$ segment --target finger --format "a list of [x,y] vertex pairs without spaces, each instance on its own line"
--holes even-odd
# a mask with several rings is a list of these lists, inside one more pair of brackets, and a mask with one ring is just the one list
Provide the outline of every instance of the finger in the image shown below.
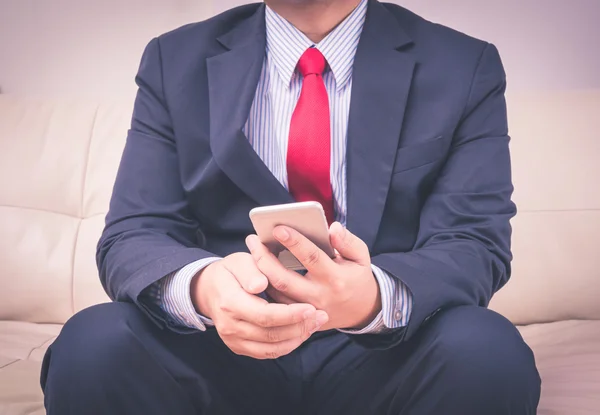
[[235,327],[233,335],[241,339],[266,343],[276,343],[297,338],[307,339],[312,334],[321,328],[329,319],[327,313],[323,311],[317,311],[314,318],[304,320],[302,322],[286,326],[276,327],[269,327],[265,328],[257,326],[247,322],[239,321],[235,323]]
[[264,291],[268,285],[268,280],[266,276],[261,273],[252,257],[247,254],[240,254],[232,257],[232,260],[224,264],[227,270],[234,276],[245,291],[251,294],[258,294]]
[[268,295],[274,302],[282,304],[293,304],[297,302],[292,299],[291,299],[271,286],[269,286],[266,291]]
[[342,257],[350,261],[358,263],[367,266],[370,264],[370,256],[368,248],[364,242],[345,228],[338,222],[334,222],[330,228],[330,238],[332,246],[337,250]]
[[306,339],[304,338],[296,338],[288,340],[277,343],[266,343],[243,340],[238,343],[237,346],[231,349],[235,353],[239,355],[243,355],[262,360],[269,359],[275,359],[287,355],[299,347]]
[[257,266],[261,273],[266,276],[271,286],[291,299],[296,300],[295,302],[306,302],[310,303],[315,294],[315,285],[298,273],[287,269],[280,262],[258,238],[256,235],[251,235],[246,238],[246,243]]
[[226,312],[233,318],[245,321],[263,327],[271,327],[284,326],[294,324],[310,318],[314,319],[315,309],[313,305],[300,303],[290,304],[284,304],[270,303],[258,297],[249,295],[242,295],[229,298],[221,304],[222,310]]
[[325,253],[307,238],[300,233],[293,229],[285,226],[279,226],[274,229],[273,236],[293,254],[311,274],[319,276],[325,276],[330,275],[335,264]]

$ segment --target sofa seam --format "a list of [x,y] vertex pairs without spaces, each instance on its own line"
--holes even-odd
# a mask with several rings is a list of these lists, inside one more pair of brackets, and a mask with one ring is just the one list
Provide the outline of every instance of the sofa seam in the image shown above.
[[53,336],[48,339],[44,340],[41,344],[32,348],[29,352],[27,356],[26,360],[29,360],[34,351],[39,349],[43,346],[49,341],[53,339],[54,338],[55,340],[57,336]]
[[0,366],[0,370],[4,369],[20,361],[22,361],[22,359],[15,359],[15,360],[3,366]]
[[87,179],[89,171],[89,164],[90,160],[92,143],[94,138],[94,134],[96,126],[100,106],[98,105],[94,114],[91,127],[90,138],[87,148],[87,153],[85,163],[85,169],[83,174],[81,190],[80,213],[81,218],[85,217],[84,212],[84,206],[85,194]]
[[106,212],[96,213],[87,217],[83,217],[78,215],[73,215],[66,213],[53,210],[26,206],[19,206],[7,204],[0,204],[0,207],[4,207],[8,208],[29,210],[55,214],[61,216],[65,216],[69,218],[80,219],[88,219],[96,216],[105,215]]
[[82,221],[81,217],[78,222],[74,240],[73,249],[73,254],[71,268],[72,266],[71,279],[71,315],[75,315],[74,299],[75,295],[74,294],[75,267],[75,265],[77,252],[77,248],[80,231]]
[[94,134],[100,107],[100,104],[96,108],[92,122],[90,134],[90,138],[88,142],[85,164],[85,168],[83,173],[81,189],[81,197],[79,211],[79,219],[74,240],[72,262],[71,266],[72,270],[71,275],[71,315],[75,315],[75,295],[74,291],[75,273],[75,264],[77,253],[77,247],[82,221],[85,216],[84,211],[85,193],[89,168],[92,143],[94,139]]
[[520,209],[517,215],[523,213],[557,213],[580,212],[587,212],[600,211],[600,207],[598,208],[589,208],[567,209]]

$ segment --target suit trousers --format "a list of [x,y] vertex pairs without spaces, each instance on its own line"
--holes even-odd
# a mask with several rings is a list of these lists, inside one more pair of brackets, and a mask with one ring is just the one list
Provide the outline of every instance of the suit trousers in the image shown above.
[[448,414],[466,415],[535,414],[540,392],[540,381],[532,353],[514,326],[502,316],[483,308],[466,306],[441,311],[433,317],[408,341],[387,350],[367,349],[354,342],[351,336],[334,331],[318,333],[289,355],[275,360],[259,360],[233,354],[222,341],[215,329],[189,334],[180,334],[159,327],[134,305],[125,303],[108,303],[85,309],[71,318],[45,356],[41,377],[48,415],[103,414],[119,415],[268,414],[362,414]]

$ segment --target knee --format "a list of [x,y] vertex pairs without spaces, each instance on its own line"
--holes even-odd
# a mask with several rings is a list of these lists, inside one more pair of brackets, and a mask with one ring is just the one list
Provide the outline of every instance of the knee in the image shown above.
[[535,364],[534,355],[522,338],[515,326],[502,316],[492,311],[477,307],[459,307],[440,314],[439,318],[433,323],[437,325],[434,353],[438,354],[444,366],[443,370],[452,376],[452,380],[459,387],[475,389],[485,394],[485,390],[493,392],[494,396],[504,395],[500,391],[523,393],[534,400],[539,399],[540,379]]
[[131,356],[135,351],[136,339],[132,326],[137,325],[145,318],[135,305],[122,303],[108,303],[91,307],[76,314],[66,323],[57,339],[50,347],[45,357],[42,372],[42,388],[48,382],[53,381],[70,384],[84,383],[91,377],[97,380],[102,379],[103,375],[109,376],[117,368],[122,369],[126,368]]

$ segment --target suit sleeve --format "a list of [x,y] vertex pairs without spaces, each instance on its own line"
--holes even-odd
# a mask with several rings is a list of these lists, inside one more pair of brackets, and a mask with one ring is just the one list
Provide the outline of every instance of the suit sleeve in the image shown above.
[[487,306],[493,294],[506,283],[510,275],[511,254],[510,249],[511,227],[509,221],[517,211],[511,200],[512,188],[505,92],[505,74],[497,49],[487,43],[479,60],[463,115],[453,137],[450,153],[433,189],[422,208],[418,235],[413,251],[400,253],[385,253],[372,258],[372,263],[399,279],[409,288],[413,297],[412,315],[406,329],[384,336],[357,336],[356,341],[368,347],[387,348],[411,338],[430,317],[439,311],[462,305]]
[[165,325],[165,316],[151,307],[141,294],[144,290],[166,276],[197,260],[217,256],[197,247],[196,239],[199,224],[191,213],[180,178],[177,150],[171,119],[163,93],[163,77],[159,39],[154,39],[148,45],[143,55],[136,81],[138,88],[131,125],[115,183],[105,228],[97,247],[97,262],[102,285],[112,300],[135,303],[159,325]]

